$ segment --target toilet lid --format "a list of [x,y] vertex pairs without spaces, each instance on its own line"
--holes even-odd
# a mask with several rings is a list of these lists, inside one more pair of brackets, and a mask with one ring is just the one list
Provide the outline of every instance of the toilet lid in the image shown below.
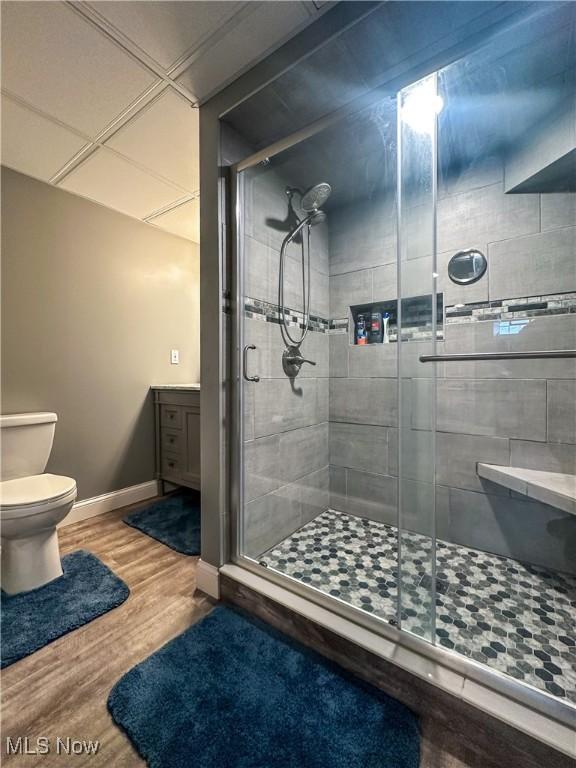
[[56,500],[65,496],[76,489],[76,481],[70,477],[47,474],[37,475],[13,479],[0,482],[0,504],[3,508],[20,507]]

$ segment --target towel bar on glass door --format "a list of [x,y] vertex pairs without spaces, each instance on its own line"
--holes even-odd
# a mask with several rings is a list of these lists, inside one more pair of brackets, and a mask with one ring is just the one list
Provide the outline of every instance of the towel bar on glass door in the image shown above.
[[423,355],[419,357],[420,362],[461,361],[500,360],[529,359],[576,358],[576,350],[551,350],[549,351],[536,351],[500,353],[465,353],[430,355]]

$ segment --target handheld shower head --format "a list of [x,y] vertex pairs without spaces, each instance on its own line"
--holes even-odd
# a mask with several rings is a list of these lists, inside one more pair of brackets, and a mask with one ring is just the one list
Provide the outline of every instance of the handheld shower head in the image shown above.
[[[282,338],[289,348],[290,355],[294,357],[310,328],[311,265],[311,230],[313,226],[327,220],[327,214],[319,208],[327,201],[331,193],[331,186],[324,181],[312,187],[303,193],[298,188],[286,187],[285,192],[288,197],[290,210],[292,210],[292,198],[294,194],[300,194],[300,208],[307,214],[301,219],[296,216],[297,224],[288,233],[283,240],[280,250],[278,285],[278,305],[280,309],[281,327]],[[301,247],[303,322],[300,326],[300,332],[296,335],[291,335],[295,332],[288,326],[284,301],[284,285],[286,250],[291,242],[299,242]],[[283,367],[289,377],[297,376],[300,367]],[[288,359],[285,352],[283,363]]]

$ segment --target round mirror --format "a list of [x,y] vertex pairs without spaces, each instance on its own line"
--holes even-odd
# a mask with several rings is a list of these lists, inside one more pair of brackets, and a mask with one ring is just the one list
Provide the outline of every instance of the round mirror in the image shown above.
[[455,283],[462,285],[468,285],[477,281],[485,274],[487,267],[487,261],[485,256],[479,251],[475,249],[468,249],[457,253],[450,259],[448,266],[448,273],[451,280]]

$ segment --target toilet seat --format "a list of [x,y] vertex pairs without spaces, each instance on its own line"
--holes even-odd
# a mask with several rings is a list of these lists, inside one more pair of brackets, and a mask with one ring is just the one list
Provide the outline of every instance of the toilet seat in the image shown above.
[[0,511],[3,520],[34,515],[68,503],[76,498],[77,491],[76,482],[72,478],[45,473],[45,474],[29,476],[0,482]]

